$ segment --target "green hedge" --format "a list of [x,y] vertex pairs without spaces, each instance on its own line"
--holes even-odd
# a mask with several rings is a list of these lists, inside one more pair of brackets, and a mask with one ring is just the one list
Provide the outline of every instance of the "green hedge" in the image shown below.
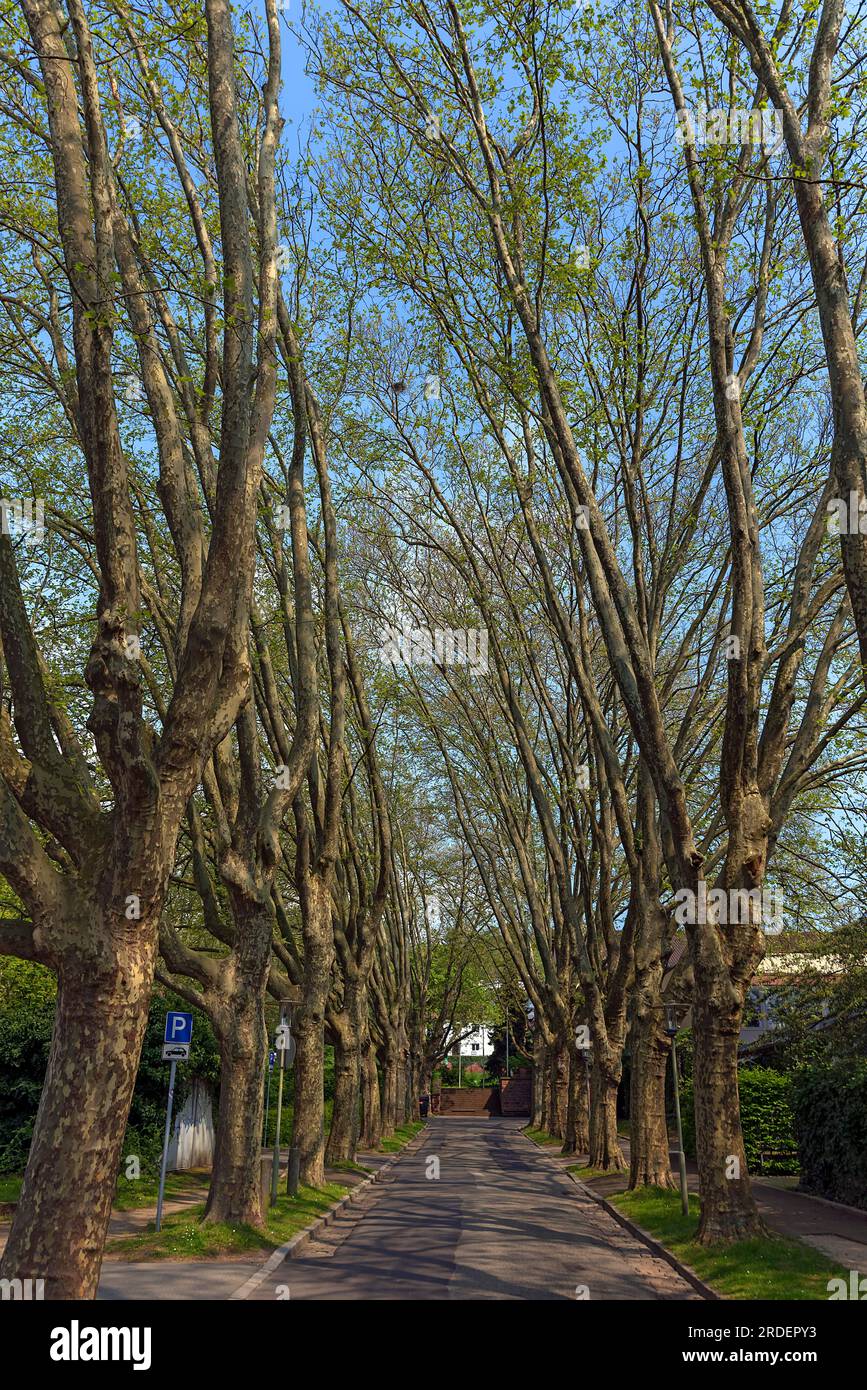
[[0,1173],[19,1173],[26,1163],[48,1057],[54,1015],[56,988],[54,977],[40,965],[9,957],[0,959]]
[[[790,1090],[791,1077],[766,1069],[741,1069],[738,1074],[742,1125],[748,1166],[752,1173],[797,1173],[798,1159],[773,1161],[767,1160],[760,1169],[760,1152],[794,1150],[796,1146]],[[682,1113],[685,1151],[689,1157],[695,1158],[695,1127],[693,1105],[693,1086],[691,1081],[686,1083],[682,1098]]]
[[801,1164],[801,1186],[823,1197],[867,1210],[867,1062],[847,1062],[806,1068],[793,1078],[792,1093],[795,1127]]

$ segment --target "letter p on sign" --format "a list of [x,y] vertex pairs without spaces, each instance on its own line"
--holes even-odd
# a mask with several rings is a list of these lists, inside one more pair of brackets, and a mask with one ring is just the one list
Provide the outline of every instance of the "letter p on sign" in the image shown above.
[[191,1013],[181,1012],[168,1012],[166,1016],[164,1042],[169,1043],[191,1043],[193,1018]]

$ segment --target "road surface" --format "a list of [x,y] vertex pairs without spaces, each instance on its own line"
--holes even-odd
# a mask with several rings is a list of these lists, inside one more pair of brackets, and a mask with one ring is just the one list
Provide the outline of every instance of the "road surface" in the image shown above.
[[432,1117],[419,1149],[403,1155],[386,1177],[375,1184],[295,1259],[283,1262],[250,1296],[253,1300],[473,1300],[480,1299],[559,1300],[623,1300],[694,1299],[700,1296],[666,1263],[654,1257],[590,1199],[545,1154],[519,1133],[521,1120]]

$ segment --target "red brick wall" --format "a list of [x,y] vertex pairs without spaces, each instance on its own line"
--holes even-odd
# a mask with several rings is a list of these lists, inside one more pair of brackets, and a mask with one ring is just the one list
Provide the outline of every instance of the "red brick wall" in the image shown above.
[[441,1113],[485,1115],[500,1114],[500,1098],[498,1088],[473,1087],[469,1088],[444,1088],[441,1094]]
[[502,1115],[529,1116],[532,1112],[532,1081],[529,1073],[522,1073],[511,1078],[501,1078],[501,1111]]

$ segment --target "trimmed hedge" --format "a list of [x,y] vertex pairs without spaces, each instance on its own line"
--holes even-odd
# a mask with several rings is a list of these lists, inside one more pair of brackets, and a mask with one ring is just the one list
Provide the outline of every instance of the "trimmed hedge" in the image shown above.
[[[748,1166],[752,1173],[782,1174],[798,1172],[798,1159],[768,1161],[760,1168],[760,1152],[796,1150],[790,1089],[792,1078],[769,1069],[739,1069],[738,1077],[742,1126]],[[686,1083],[682,1098],[682,1115],[685,1151],[689,1157],[695,1158],[695,1128],[693,1104],[693,1086],[691,1081]]]
[[793,1077],[792,1096],[796,1132],[801,1165],[801,1185],[807,1190],[823,1197],[867,1210],[867,1061],[808,1067]]

